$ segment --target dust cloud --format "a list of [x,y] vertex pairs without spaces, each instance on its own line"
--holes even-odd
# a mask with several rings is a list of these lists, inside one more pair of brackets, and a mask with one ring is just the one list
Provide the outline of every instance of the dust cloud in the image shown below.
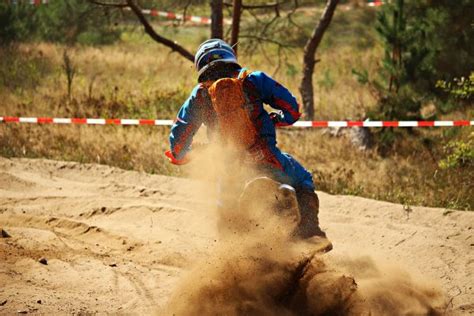
[[406,272],[380,265],[370,258],[341,258],[337,261],[326,260],[325,255],[311,254],[311,247],[270,234],[260,240],[239,236],[220,245],[210,257],[196,265],[182,281],[174,293],[168,305],[168,314],[179,315],[441,315],[445,304],[444,297],[438,288],[423,281],[415,281]]
[[[308,242],[294,239],[291,233],[296,222],[290,211],[277,216],[273,212],[276,199],[280,204],[284,198],[290,209],[295,207],[295,197],[279,196],[278,183],[267,179],[260,179],[247,185],[239,198],[245,200],[245,208],[238,205],[217,213],[220,238],[207,258],[196,263],[177,286],[166,307],[165,314],[170,315],[439,315],[444,312],[445,298],[439,287],[424,280],[416,280],[403,270],[383,264],[370,257],[351,257],[317,253],[317,245]],[[210,153],[211,160],[200,159],[196,169],[197,174],[209,176],[218,174],[230,165],[215,159],[216,151]],[[241,172],[226,172],[230,182],[241,182],[243,178]],[[244,176],[255,175],[254,171],[246,170]]]

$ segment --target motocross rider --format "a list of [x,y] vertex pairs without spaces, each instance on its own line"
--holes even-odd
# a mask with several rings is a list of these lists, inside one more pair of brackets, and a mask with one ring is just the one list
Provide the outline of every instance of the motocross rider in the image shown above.
[[[304,239],[315,237],[327,238],[325,232],[320,229],[318,220],[319,202],[311,174],[290,155],[279,150],[276,140],[275,126],[288,126],[296,122],[300,117],[299,106],[296,99],[287,89],[263,72],[256,71],[248,73],[243,81],[243,92],[247,101],[247,111],[261,141],[258,150],[261,158],[257,163],[257,167],[262,169],[273,179],[281,183],[288,184],[295,188],[300,214],[298,225],[295,231],[295,235]],[[247,70],[238,64],[235,53],[231,46],[219,39],[210,39],[200,45],[195,56],[195,64],[198,74],[198,83],[182,106],[178,113],[169,137],[171,148],[168,157],[176,164],[184,163],[192,142],[193,137],[202,124],[206,125],[211,132],[216,129],[217,116],[211,105],[207,83],[216,81],[222,78],[239,78]],[[264,103],[279,111],[268,113],[263,107]],[[248,148],[248,154],[254,154],[256,148]]]

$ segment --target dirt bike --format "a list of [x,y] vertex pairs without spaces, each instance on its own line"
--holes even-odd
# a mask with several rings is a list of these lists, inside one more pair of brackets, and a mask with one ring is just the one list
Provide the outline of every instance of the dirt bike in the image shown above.
[[[260,231],[267,229],[275,229],[284,230],[290,239],[298,240],[295,233],[298,222],[301,218],[297,199],[296,189],[291,186],[274,180],[267,175],[262,173],[256,172],[246,177],[236,178],[234,177],[232,182],[238,182],[231,185],[235,187],[226,194],[231,201],[232,206],[220,213],[220,222],[225,222],[219,227],[225,227],[228,233],[246,233]],[[209,145],[205,144],[193,144],[192,150],[184,160],[176,160],[169,150],[165,154],[171,163],[177,165],[183,165],[188,163],[196,157],[206,151]],[[324,238],[313,238],[314,247],[313,250],[317,252],[326,252],[332,250],[332,245],[330,241]]]

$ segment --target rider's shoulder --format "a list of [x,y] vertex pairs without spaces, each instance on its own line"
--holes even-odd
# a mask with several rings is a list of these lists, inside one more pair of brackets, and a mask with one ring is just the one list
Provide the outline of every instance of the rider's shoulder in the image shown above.
[[190,98],[188,99],[190,105],[199,105],[208,104],[209,99],[208,94],[207,88],[208,88],[205,84],[201,83],[198,83],[192,90]]
[[255,78],[257,79],[267,76],[263,71],[257,70],[248,70],[249,74],[248,73],[248,78]]
[[255,83],[259,83],[263,81],[266,81],[272,78],[269,75],[262,71],[258,70],[254,71],[251,71],[248,76],[248,78],[249,80],[254,82]]

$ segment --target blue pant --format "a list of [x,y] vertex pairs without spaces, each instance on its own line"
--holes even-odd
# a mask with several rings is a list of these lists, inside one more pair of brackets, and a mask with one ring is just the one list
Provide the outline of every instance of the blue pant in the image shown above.
[[[287,153],[283,153],[275,146],[271,146],[270,150],[278,161],[279,166],[268,163],[260,163],[253,165],[253,168],[257,169],[257,176],[267,176],[280,183],[290,185],[297,190],[306,189],[313,190],[314,192],[315,187],[312,176],[300,163]],[[224,208],[234,204],[245,184],[245,182],[252,179],[242,179],[239,181],[234,178],[233,181],[226,181],[225,177],[223,177],[218,180],[217,192],[218,206]]]
[[307,188],[313,190],[315,189],[315,187],[312,176],[300,163],[287,153],[281,152],[276,146],[270,149],[273,152],[280,163],[283,169],[283,170],[272,168],[268,169],[273,177],[272,178],[277,181],[282,183],[291,185],[296,189],[303,188]]

